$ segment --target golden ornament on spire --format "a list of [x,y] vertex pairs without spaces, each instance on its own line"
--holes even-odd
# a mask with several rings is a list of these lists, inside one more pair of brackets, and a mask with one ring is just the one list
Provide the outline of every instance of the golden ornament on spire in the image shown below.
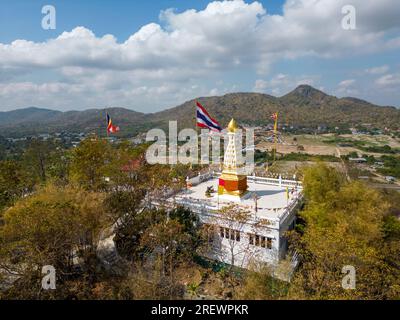
[[231,132],[235,132],[238,127],[236,121],[232,118],[229,124],[228,125],[228,131]]

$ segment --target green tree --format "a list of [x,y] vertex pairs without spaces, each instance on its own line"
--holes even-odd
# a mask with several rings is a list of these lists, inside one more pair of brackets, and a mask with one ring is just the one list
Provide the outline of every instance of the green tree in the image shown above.
[[105,189],[107,185],[106,179],[109,170],[108,166],[112,163],[113,153],[110,145],[105,139],[91,138],[87,138],[81,142],[79,146],[74,149],[71,156],[70,174],[72,181],[76,182],[84,188],[88,190],[100,190]]
[[55,147],[49,142],[35,139],[30,142],[28,147],[25,151],[23,157],[24,166],[26,167],[27,171],[32,175],[33,179],[39,182],[45,182],[48,175],[47,170],[51,155],[52,149]]
[[308,202],[323,203],[326,199],[330,198],[331,194],[337,192],[345,179],[335,170],[334,170],[321,162],[314,166],[305,168],[303,174],[304,178],[303,179],[304,194]]
[[168,280],[169,284],[170,298],[174,298],[174,288],[177,283],[176,275],[175,272],[179,265],[181,265],[189,261],[192,255],[193,245],[192,237],[188,233],[184,232],[184,226],[174,219],[168,219],[150,227],[146,230],[141,238],[140,244],[145,250],[145,260],[148,264],[149,261],[154,261],[157,263],[153,263],[153,268],[159,264],[158,268],[160,272],[160,277]]
[[150,225],[152,219],[157,220],[157,217],[154,216],[153,212],[145,210],[142,205],[142,201],[146,190],[140,189],[133,191],[125,191],[117,190],[108,194],[105,203],[107,209],[111,214],[111,216],[116,225],[115,229],[116,233],[114,240],[120,254],[129,260],[134,260],[140,252],[139,243],[141,235],[146,228]]
[[[382,230],[389,205],[378,191],[371,189],[359,182],[345,182],[340,179],[334,168],[319,165],[306,170],[304,180],[304,191],[307,201],[305,209],[300,213],[305,222],[304,234],[292,237],[291,243],[302,256],[302,264],[295,276],[290,289],[290,297],[295,298],[332,299],[383,299],[395,296],[395,281],[385,273],[394,274],[393,268],[388,264],[387,257],[382,249],[386,244]],[[356,290],[346,290],[342,288],[342,268],[348,265],[354,266],[356,270]]]
[[15,201],[26,193],[30,192],[33,187],[33,182],[29,180],[26,174],[19,163],[13,160],[9,160],[5,161],[0,161],[0,210],[5,207],[12,205]]
[[18,201],[15,205],[7,210],[4,215],[4,225],[0,227],[0,268],[12,272],[20,277],[11,290],[16,295],[31,295],[30,289],[33,285],[35,294],[34,298],[40,297],[41,293],[40,288],[41,270],[44,265],[51,265],[56,268],[58,285],[68,280],[73,273],[74,267],[78,261],[81,270],[90,278],[95,274],[96,266],[96,248],[103,230],[109,226],[109,221],[103,205],[104,195],[70,187],[61,188],[51,185],[41,188],[33,195]]
[[275,299],[286,298],[288,290],[289,284],[276,278],[271,276],[273,271],[265,264],[264,264],[246,272],[244,282],[240,288],[239,287],[236,294],[236,298],[240,299],[257,300],[270,300]]
[[50,140],[43,141],[41,140],[35,139],[30,141],[22,156],[21,163],[25,171],[26,177],[38,184],[43,184],[50,178],[55,182],[62,185],[66,185],[68,181],[68,169],[69,159],[66,151],[60,144]]

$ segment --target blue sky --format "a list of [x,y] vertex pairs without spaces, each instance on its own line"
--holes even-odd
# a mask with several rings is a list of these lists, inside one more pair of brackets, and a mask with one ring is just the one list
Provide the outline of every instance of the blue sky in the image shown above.
[[[378,104],[400,106],[400,7],[396,0],[342,0],[311,0],[261,1],[240,0],[211,2],[203,0],[116,1],[102,0],[41,1],[37,0],[3,0],[0,12],[0,111],[33,106],[65,110],[115,106],[125,107],[144,112],[153,112],[174,106],[199,96],[219,95],[239,91],[252,91],[281,96],[304,82],[335,96],[355,96]],[[45,30],[41,28],[42,7],[49,4],[56,8],[56,30]],[[343,6],[350,3],[356,9],[356,30],[344,30],[341,25]]]
[[[122,0],[44,0],[2,0],[2,7],[0,13],[0,43],[8,43],[18,39],[25,39],[35,41],[44,41],[49,38],[58,36],[61,30],[71,30],[77,26],[84,26],[90,29],[98,36],[110,33],[116,36],[119,41],[123,41],[145,24],[158,21],[159,13],[168,8],[175,8],[181,12],[190,9],[200,10],[205,8],[210,1],[206,0],[152,0],[148,1]],[[44,30],[40,27],[42,17],[41,10],[43,5],[52,4],[57,9],[57,30]],[[263,3],[270,13],[281,13],[283,1],[277,0],[267,1],[258,1]]]

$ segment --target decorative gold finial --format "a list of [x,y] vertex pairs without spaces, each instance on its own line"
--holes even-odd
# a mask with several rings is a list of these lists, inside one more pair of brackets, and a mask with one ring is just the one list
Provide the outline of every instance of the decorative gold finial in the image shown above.
[[229,124],[228,125],[228,131],[231,132],[235,132],[238,127],[236,121],[232,118]]

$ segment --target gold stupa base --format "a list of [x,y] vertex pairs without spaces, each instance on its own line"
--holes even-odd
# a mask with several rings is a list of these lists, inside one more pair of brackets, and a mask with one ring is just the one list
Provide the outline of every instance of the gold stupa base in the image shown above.
[[236,173],[231,173],[226,171],[221,174],[219,181],[218,192],[218,196],[223,199],[230,201],[239,202],[247,198],[248,194],[247,176],[243,175],[239,175]]
[[224,194],[228,195],[241,197],[242,196],[246,193],[247,193],[247,190],[236,190],[232,191],[226,190],[223,186],[219,186],[218,189],[218,194],[220,195],[224,195]]
[[248,188],[247,183],[247,177],[244,175],[240,175],[223,172],[219,179],[218,190],[218,194],[221,195],[227,194],[228,195],[241,197],[242,196],[246,193]]
[[220,194],[218,194],[219,199],[233,202],[241,202],[247,199],[251,198],[252,192],[248,191],[246,191],[242,193],[228,192],[227,192]]

